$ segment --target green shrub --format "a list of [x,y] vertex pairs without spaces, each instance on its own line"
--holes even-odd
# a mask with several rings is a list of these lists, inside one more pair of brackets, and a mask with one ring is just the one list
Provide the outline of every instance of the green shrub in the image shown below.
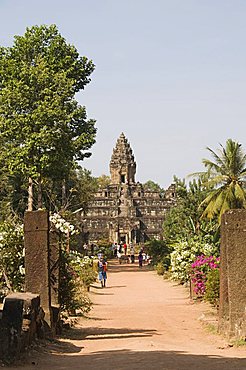
[[24,265],[24,248],[23,225],[18,224],[18,220],[12,219],[0,223],[0,297],[1,301],[10,291],[23,291],[24,287],[24,276],[25,272]]
[[147,254],[150,255],[152,262],[153,265],[157,265],[158,263],[162,263],[164,266],[166,271],[170,265],[170,248],[168,247],[166,242],[162,240],[157,240],[153,239],[146,243],[145,242],[144,248]]
[[219,269],[217,268],[218,269],[214,269],[208,272],[207,277],[206,285],[206,289],[204,297],[206,301],[210,302],[213,306],[218,307],[219,303],[219,296],[220,284]]
[[113,250],[112,250],[110,242],[106,239],[102,239],[100,240],[99,240],[97,245],[98,249],[98,253],[102,253],[105,259],[108,259],[113,258]]
[[165,267],[162,262],[158,262],[156,266],[156,271],[158,275],[164,275],[165,271],[166,271]]
[[64,311],[72,312],[77,309],[83,314],[89,312],[92,304],[87,293],[88,288],[90,284],[96,280],[96,274],[92,267],[92,262],[89,257],[84,257],[77,252],[71,252],[68,254],[64,251],[62,251],[61,260],[61,268],[60,275],[61,275],[59,292],[61,308]]

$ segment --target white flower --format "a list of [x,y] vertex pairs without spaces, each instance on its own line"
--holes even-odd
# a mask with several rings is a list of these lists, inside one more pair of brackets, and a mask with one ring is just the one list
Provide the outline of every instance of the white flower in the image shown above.
[[55,213],[56,214],[50,215],[50,222],[54,225],[56,229],[67,235],[69,233],[71,233],[71,235],[75,234],[77,232],[75,229],[74,225],[71,224],[61,217],[59,214]]
[[25,275],[25,268],[21,265],[20,267],[19,265],[19,270],[21,275]]

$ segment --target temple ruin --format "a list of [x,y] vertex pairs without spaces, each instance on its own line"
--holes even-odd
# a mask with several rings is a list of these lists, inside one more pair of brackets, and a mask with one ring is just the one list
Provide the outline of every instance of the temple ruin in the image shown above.
[[135,182],[136,164],[132,150],[128,141],[123,132],[118,139],[111,158],[110,165],[110,184],[105,188],[99,188],[86,213],[82,213],[81,218],[82,226],[87,242],[95,242],[105,239],[111,242],[142,243],[151,239],[162,239],[163,223],[165,216],[169,209],[175,205],[175,185],[171,184],[169,188],[163,193],[144,188],[141,183]]

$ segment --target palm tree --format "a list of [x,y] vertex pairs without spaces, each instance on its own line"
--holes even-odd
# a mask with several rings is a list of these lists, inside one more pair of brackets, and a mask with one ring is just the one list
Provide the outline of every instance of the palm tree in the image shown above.
[[202,217],[212,218],[217,215],[220,223],[222,214],[229,209],[242,208],[246,208],[246,191],[245,187],[246,183],[246,155],[242,149],[240,144],[231,139],[227,139],[225,148],[220,144],[221,148],[216,152],[209,148],[207,148],[212,155],[213,161],[207,159],[203,159],[203,163],[207,169],[207,171],[201,174],[207,176],[207,180],[204,184],[208,189],[208,195],[200,205],[206,207],[203,212]]

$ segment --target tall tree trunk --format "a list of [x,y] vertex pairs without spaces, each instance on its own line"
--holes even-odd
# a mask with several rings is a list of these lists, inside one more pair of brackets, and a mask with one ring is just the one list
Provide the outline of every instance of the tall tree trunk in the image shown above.
[[3,276],[4,279],[8,289],[9,289],[10,292],[14,292],[13,291],[9,278],[8,280],[8,277],[4,268],[3,268],[2,272]]
[[27,210],[29,211],[33,211],[33,181],[31,177],[29,177],[28,184],[28,206]]
[[61,209],[63,210],[65,209],[66,199],[66,181],[64,178],[62,181],[62,200]]
[[38,209],[41,209],[42,207],[42,185],[41,176],[40,174],[38,181]]

